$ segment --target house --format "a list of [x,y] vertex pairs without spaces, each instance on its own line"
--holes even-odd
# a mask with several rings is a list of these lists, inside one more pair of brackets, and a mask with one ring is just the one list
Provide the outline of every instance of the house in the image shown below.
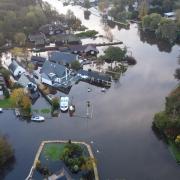
[[12,61],[10,65],[8,67],[10,71],[14,77],[18,77],[22,75],[22,74],[26,72],[26,70],[18,64],[16,60],[14,59],[12,59]]
[[33,43],[35,44],[33,45],[40,47],[38,46],[42,47],[40,46],[46,46],[44,45],[48,42],[47,41],[45,34],[41,32],[36,32],[38,33],[30,34],[28,37],[29,41]]
[[31,61],[35,66],[39,66],[42,67],[42,66],[46,60],[46,58],[45,57],[37,56],[33,56],[31,57]]
[[54,24],[56,23],[52,24],[48,24],[44,25],[39,28],[39,32],[45,33],[44,34],[49,36],[52,35],[60,34],[64,32],[65,32],[65,27],[64,27],[59,23]]
[[5,80],[2,74],[0,72],[0,99],[4,99],[4,90],[7,89]]
[[48,56],[49,61],[60,64],[66,66],[70,66],[71,63],[75,61],[78,61],[78,55],[73,54],[64,52],[56,51],[52,51],[54,52],[49,53],[49,58]]
[[71,44],[69,45],[81,44],[81,40],[76,35],[72,34],[57,34],[59,35],[52,36],[51,40],[52,38],[52,40],[57,46]]
[[73,180],[73,179],[70,174],[71,173],[67,173],[69,172],[63,168],[60,170],[60,171],[55,173],[48,177],[48,180]]
[[109,75],[102,73],[100,73],[95,71],[87,70],[89,71],[84,70],[80,69],[82,70],[79,70],[77,75],[83,80],[88,82],[92,84],[97,84],[95,85],[110,87],[111,85],[111,77]]
[[95,56],[99,53],[98,49],[97,49],[95,44],[87,44],[85,45],[75,45],[69,46],[70,50],[72,53],[81,55],[83,54],[88,55]]
[[164,17],[168,19],[175,20],[176,20],[176,13],[174,12],[167,12],[169,13],[164,13]]
[[70,72],[71,71],[64,66],[53,62],[47,61],[46,60],[42,67],[41,72],[41,82],[51,86],[55,86],[54,87],[63,85],[68,84],[68,80],[69,81],[71,77]]
[[20,86],[24,87],[28,94],[31,99],[35,101],[39,96],[39,94],[37,86],[35,80],[28,75],[24,74],[23,73],[17,82],[17,84],[22,85]]

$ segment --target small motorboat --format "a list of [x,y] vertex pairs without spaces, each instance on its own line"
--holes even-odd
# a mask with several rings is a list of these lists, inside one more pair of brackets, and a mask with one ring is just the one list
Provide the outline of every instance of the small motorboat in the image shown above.
[[2,107],[1,109],[0,107],[0,113],[4,112],[3,111]]
[[41,122],[45,121],[45,118],[42,116],[36,115],[31,117],[31,121],[37,122]]
[[88,92],[91,92],[93,90],[89,88],[88,87]]
[[69,97],[61,97],[60,102],[60,109],[62,112],[66,112],[68,110],[69,106]]

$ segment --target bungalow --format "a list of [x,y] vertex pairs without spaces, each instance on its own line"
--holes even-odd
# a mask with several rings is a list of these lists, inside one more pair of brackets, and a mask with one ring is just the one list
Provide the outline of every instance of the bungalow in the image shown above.
[[89,71],[84,70],[80,69],[82,70],[79,70],[77,75],[83,80],[89,82],[89,83],[98,85],[103,86],[110,87],[111,85],[111,77],[109,75],[102,73],[100,73],[95,71],[87,70]]
[[31,61],[35,66],[39,66],[42,67],[42,66],[46,60],[46,58],[39,56],[33,56],[31,57]]
[[78,61],[78,55],[73,54],[64,52],[56,51],[49,53],[49,61],[60,64],[65,66],[69,66],[72,62],[77,61]]
[[70,73],[69,69],[68,69],[64,66],[53,62],[47,61],[46,60],[42,67],[41,72],[41,82],[51,86],[54,86],[66,84],[70,79]]
[[44,33],[44,34],[49,36],[50,35],[54,35],[63,33],[65,30],[65,28],[60,24],[47,24],[42,26],[39,28],[40,33],[41,32]]
[[30,34],[28,37],[29,41],[33,43],[34,43],[35,46],[46,46],[44,45],[48,42],[47,41],[45,34],[41,32],[37,32],[39,33]]
[[98,49],[97,49],[95,44],[88,44],[84,45],[77,45],[69,46],[70,50],[72,53],[81,55],[83,54],[87,55],[91,55],[95,56],[99,53]]
[[22,74],[26,72],[26,70],[17,63],[15,59],[12,59],[12,62],[8,67],[10,71],[14,77],[18,77],[22,75]]
[[57,34],[59,35],[52,36],[52,41],[56,43],[55,44],[58,46],[60,45],[64,45],[71,44],[69,45],[77,44],[81,44],[81,42],[79,38],[80,37],[75,36],[77,35],[69,34]]

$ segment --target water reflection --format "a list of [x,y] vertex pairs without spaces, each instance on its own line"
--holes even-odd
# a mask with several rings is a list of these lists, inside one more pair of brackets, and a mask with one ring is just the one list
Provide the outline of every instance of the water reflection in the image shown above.
[[152,32],[145,32],[140,29],[139,32],[140,39],[143,43],[145,42],[151,45],[157,45],[157,46],[159,50],[159,51],[163,52],[167,52],[170,53],[172,49],[173,45],[168,42],[164,40],[157,39],[156,35]]
[[14,157],[10,159],[4,166],[0,168],[0,178],[1,180],[4,179],[5,179],[5,178],[8,174],[9,173],[13,170],[16,163],[16,161],[15,157]]

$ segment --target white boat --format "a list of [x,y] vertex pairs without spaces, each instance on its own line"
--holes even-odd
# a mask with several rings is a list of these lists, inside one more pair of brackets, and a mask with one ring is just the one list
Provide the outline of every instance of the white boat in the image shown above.
[[0,113],[4,112],[3,111],[2,107],[1,109],[0,107]]
[[40,122],[44,121],[46,119],[42,116],[36,115],[31,117],[31,121]]
[[64,112],[68,110],[69,106],[69,97],[61,97],[60,102],[60,110]]

